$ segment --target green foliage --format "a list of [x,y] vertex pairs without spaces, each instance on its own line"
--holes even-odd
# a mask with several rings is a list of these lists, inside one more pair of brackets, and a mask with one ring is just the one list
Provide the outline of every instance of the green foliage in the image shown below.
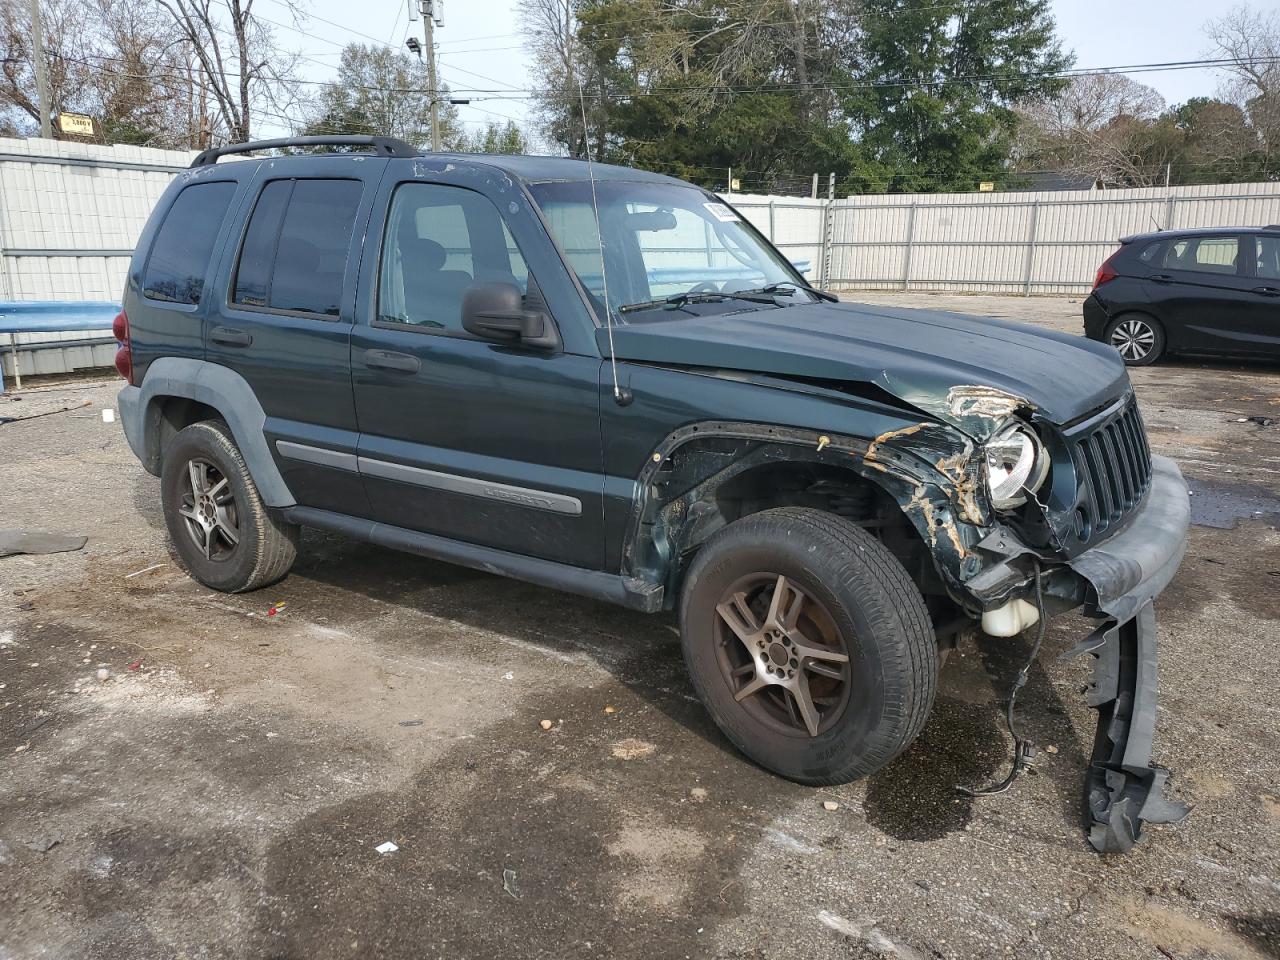
[[[430,96],[427,66],[416,57],[381,46],[352,43],[343,49],[336,79],[322,88],[309,109],[310,119],[300,133],[304,135],[342,134],[365,134],[395,136],[419,147],[430,146]],[[445,101],[439,107],[442,144],[451,145],[460,137],[455,108]],[[438,96],[447,99],[448,89],[442,85]]]
[[519,127],[513,121],[507,121],[504,126],[494,122],[488,123],[484,129],[471,134],[464,134],[458,139],[455,149],[462,152],[493,154],[525,154],[529,152],[529,143]]
[[1002,180],[1007,169],[1017,119],[1013,104],[1053,96],[1064,83],[1054,76],[1072,62],[1055,37],[1048,0],[954,0],[923,5],[899,0],[864,0],[860,57],[846,72],[848,88],[841,101],[865,161],[853,178],[878,191],[971,190],[982,180]]

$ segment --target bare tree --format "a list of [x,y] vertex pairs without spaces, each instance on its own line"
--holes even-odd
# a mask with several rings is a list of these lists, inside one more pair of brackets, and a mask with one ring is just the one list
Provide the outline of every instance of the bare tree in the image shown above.
[[1280,15],[1274,12],[1255,11],[1244,4],[1205,24],[1205,32],[1212,45],[1211,56],[1218,59],[1229,59],[1236,62],[1223,68],[1228,78],[1220,95],[1222,99],[1237,106],[1244,112],[1260,141],[1268,158],[1280,156]]
[[[54,113],[69,112],[88,114],[98,121],[101,137],[108,142],[123,142],[162,147],[189,146],[193,124],[188,120],[199,98],[196,88],[182,72],[188,53],[184,39],[157,7],[125,0],[41,0],[45,57]],[[0,124],[13,134],[34,133],[39,117],[34,78],[34,54],[30,42],[28,3],[0,2],[0,55],[4,56],[0,77]],[[54,136],[62,135],[55,125]]]
[[[218,127],[213,136],[233,143],[250,141],[255,114],[274,111],[279,118],[288,111],[296,99],[294,76],[297,58],[282,51],[276,43],[270,27],[252,12],[254,0],[154,0],[166,11],[189,46],[212,104]],[[301,18],[298,9],[290,7],[296,19]]]
[[1021,121],[1018,148],[1022,168],[1046,165],[1067,174],[1097,181],[1106,186],[1148,186],[1163,182],[1165,166],[1169,161],[1171,122],[1161,125],[1166,103],[1157,91],[1120,74],[1089,74],[1074,77],[1058,97],[1018,107]]
[[595,139],[593,155],[599,158],[603,152],[607,112],[602,96],[603,84],[597,61],[579,40],[575,0],[520,0],[520,17],[529,37],[528,45],[533,59],[532,71],[537,89],[534,99],[535,112],[548,140],[564,147],[572,156],[585,156],[594,131]]

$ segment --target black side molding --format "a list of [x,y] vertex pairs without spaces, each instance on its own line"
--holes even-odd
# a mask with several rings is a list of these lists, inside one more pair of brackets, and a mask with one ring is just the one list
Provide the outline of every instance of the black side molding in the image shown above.
[[368,147],[377,155],[394,158],[417,157],[421,152],[404,141],[392,137],[360,135],[333,135],[329,136],[303,136],[254,141],[207,149],[196,156],[189,166],[196,167],[213,164],[223,156],[289,147],[333,146]]
[[643,612],[652,613],[662,609],[664,587],[653,583],[526,556],[309,507],[293,506],[281,511],[285,518],[297,524],[324,529],[355,539],[516,579],[612,603]]

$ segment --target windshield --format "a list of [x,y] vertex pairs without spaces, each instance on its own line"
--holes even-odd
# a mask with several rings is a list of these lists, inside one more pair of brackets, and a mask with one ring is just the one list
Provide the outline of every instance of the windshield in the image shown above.
[[[811,302],[816,298],[802,289],[805,281],[730,208],[697,188],[675,185],[608,180],[595,182],[600,230],[598,234],[590,181],[533,184],[530,188],[555,238],[601,316],[606,287],[601,272],[601,233],[609,303],[615,322],[681,314],[665,313],[679,307],[687,316],[689,303],[725,301],[736,310],[771,309],[775,306]],[[754,297],[728,295],[767,289],[765,295]]]

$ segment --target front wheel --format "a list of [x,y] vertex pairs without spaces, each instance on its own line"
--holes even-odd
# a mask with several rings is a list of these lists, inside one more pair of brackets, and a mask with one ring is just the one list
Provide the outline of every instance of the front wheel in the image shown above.
[[717,725],[739,750],[767,769],[801,783],[824,785],[848,782],[875,772],[904,750],[922,729],[935,695],[939,659],[936,640],[923,599],[902,565],[881,543],[845,519],[809,508],[780,508],[752,515],[723,528],[700,550],[687,575],[681,599],[681,642],[694,685]]
[[245,462],[226,425],[218,421],[205,421],[183,428],[166,447],[161,477],[161,494],[166,525],[175,550],[190,574],[203,585],[225,592],[244,592],[262,587],[281,579],[293,565],[299,540],[299,527],[278,518],[263,504]]
[[1121,315],[1111,322],[1106,331],[1105,338],[1120,354],[1127,366],[1142,366],[1152,364],[1163,354],[1165,347],[1165,335],[1161,324],[1153,318],[1139,314],[1130,313]]

